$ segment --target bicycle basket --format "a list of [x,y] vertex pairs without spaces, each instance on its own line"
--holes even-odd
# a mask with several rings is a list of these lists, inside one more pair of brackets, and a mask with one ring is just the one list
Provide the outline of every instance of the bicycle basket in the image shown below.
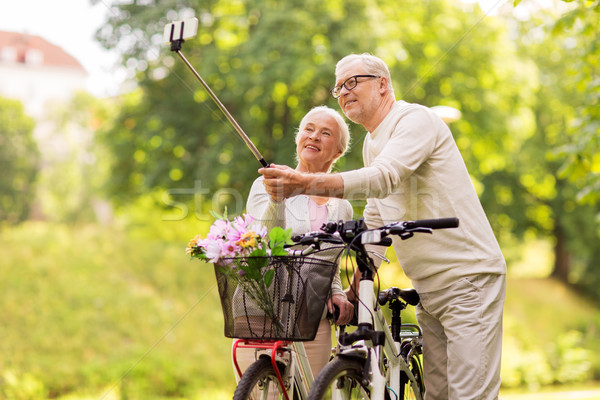
[[304,341],[313,340],[316,335],[319,323],[322,318],[337,263],[316,257],[277,256],[275,257],[239,257],[226,259],[214,266],[224,318],[224,332],[226,337],[248,339]]

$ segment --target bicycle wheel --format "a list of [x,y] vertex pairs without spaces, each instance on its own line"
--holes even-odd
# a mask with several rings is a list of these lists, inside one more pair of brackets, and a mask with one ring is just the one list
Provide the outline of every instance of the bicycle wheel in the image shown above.
[[324,400],[341,399],[345,400],[358,399],[370,399],[370,389],[362,383],[363,377],[364,361],[353,359],[336,357],[320,372],[313,384],[309,393],[309,400]]
[[[422,369],[420,358],[417,354],[413,354],[408,362],[411,371],[415,378],[416,385],[413,385],[405,372],[401,372],[400,379],[400,400],[409,400],[422,399],[424,395],[424,387]],[[408,352],[402,351],[403,358]]]
[[[249,366],[242,376],[238,384],[234,393],[233,400],[267,400],[284,399],[285,397],[282,392],[270,358],[262,357]],[[283,375],[285,366],[278,362],[279,371]],[[291,392],[288,393],[291,397]]]

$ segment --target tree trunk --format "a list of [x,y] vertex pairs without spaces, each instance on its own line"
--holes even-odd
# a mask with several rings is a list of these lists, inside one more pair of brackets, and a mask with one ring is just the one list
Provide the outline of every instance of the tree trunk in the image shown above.
[[556,278],[565,283],[569,284],[569,274],[571,266],[569,251],[567,247],[567,239],[564,231],[558,222],[555,225],[554,231],[556,242],[554,250],[555,254],[555,261],[553,270],[551,276]]

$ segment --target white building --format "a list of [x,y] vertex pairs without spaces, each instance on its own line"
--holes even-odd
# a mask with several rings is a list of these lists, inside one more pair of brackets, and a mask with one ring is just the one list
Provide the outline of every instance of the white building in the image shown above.
[[[36,124],[34,132],[41,154],[41,172],[38,178],[38,199],[32,211],[32,218],[44,218],[44,216],[57,214],[57,207],[67,207],[76,208],[81,205],[76,193],[82,186],[75,181],[75,187],[57,189],[52,185],[57,175],[53,167],[66,162],[74,162],[74,167],[79,170],[85,163],[89,164],[89,149],[93,135],[91,128],[70,124],[66,126],[57,126],[55,111],[56,107],[67,103],[77,91],[85,91],[88,74],[79,62],[61,48],[52,44],[38,36],[20,33],[0,31],[0,96],[18,100],[23,103],[26,114],[34,118]],[[62,205],[60,203],[61,195],[66,196]]]
[[77,90],[85,90],[85,85],[88,74],[78,61],[59,47],[52,44],[38,36],[19,33],[0,31],[0,96],[21,100],[25,107],[26,113],[40,122],[45,118],[46,105],[50,102],[68,100]]

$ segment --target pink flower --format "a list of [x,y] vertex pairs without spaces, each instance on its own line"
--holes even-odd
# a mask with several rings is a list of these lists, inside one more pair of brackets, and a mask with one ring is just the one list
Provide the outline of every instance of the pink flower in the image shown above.
[[228,235],[233,229],[229,221],[219,219],[214,222],[211,226],[209,232],[209,238],[220,239],[225,239]]
[[230,241],[223,241],[221,244],[221,256],[224,257],[234,257],[238,255],[239,255],[241,248],[236,242]]
[[206,249],[206,255],[208,259],[209,257],[209,262],[214,263],[218,262],[222,254],[222,242],[225,242],[221,239],[217,239],[215,240],[207,240]]
[[229,241],[235,242],[239,241],[244,232],[243,230],[238,230],[237,228],[233,227],[229,233],[228,232],[227,239]]
[[241,216],[239,216],[235,218],[232,224],[234,228],[238,231],[243,232],[247,231],[249,226],[254,222],[254,217],[248,214],[244,214]]
[[235,218],[231,225],[233,229],[228,235],[228,239],[236,242],[240,240],[243,235],[247,232],[254,219],[251,215],[247,214],[243,214],[243,216],[239,216]]
[[206,239],[199,237],[196,241],[196,246],[206,248],[208,244],[210,241],[208,238]]
[[258,224],[254,224],[253,227],[253,229],[256,233],[258,235],[262,238],[263,238],[267,235],[268,231],[266,227],[263,225]]

